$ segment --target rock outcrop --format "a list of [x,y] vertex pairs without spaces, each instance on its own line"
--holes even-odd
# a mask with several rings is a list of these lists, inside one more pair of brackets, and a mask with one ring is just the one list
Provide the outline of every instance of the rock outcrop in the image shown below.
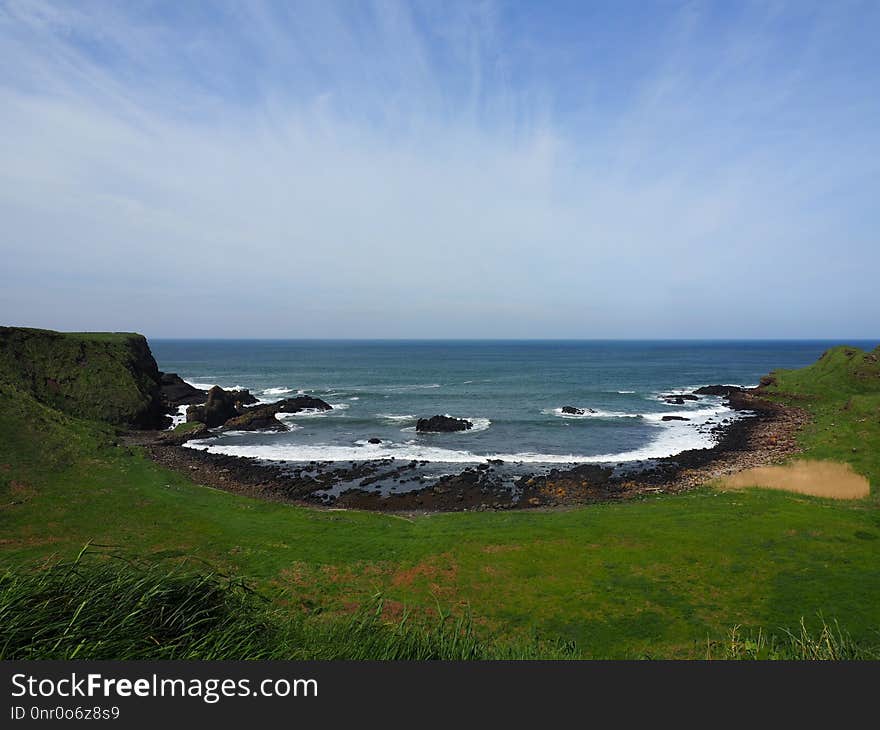
[[245,405],[257,401],[247,390],[233,390],[227,391],[215,385],[207,392],[207,399],[204,405],[192,405],[187,409],[186,418],[187,422],[196,421],[206,424],[210,428],[220,426],[243,413]]
[[268,405],[277,412],[290,413],[296,413],[305,410],[312,410],[325,411],[332,410],[332,406],[321,399],[306,395],[299,395],[292,398],[284,399]]
[[739,392],[743,389],[738,386],[722,385],[710,385],[701,387],[695,390],[694,393],[698,395],[703,395],[727,397],[734,392]]
[[244,431],[267,430],[284,431],[288,430],[286,426],[275,417],[275,411],[270,407],[257,407],[246,409],[242,414],[229,419],[223,425],[223,430],[240,430]]
[[418,419],[416,427],[416,432],[457,432],[469,430],[473,427],[472,423],[465,419],[458,418],[442,415],[436,415],[429,418],[424,418]]
[[234,390],[226,391],[216,386],[207,393],[207,401],[204,405],[190,406],[187,410],[187,422],[197,421],[204,423],[211,428],[221,427],[225,430],[287,430],[287,426],[276,418],[276,413],[296,413],[307,410],[332,411],[332,406],[318,398],[302,395],[267,404],[261,404],[251,408],[246,407],[249,403],[258,402],[247,390]]
[[208,391],[199,389],[188,383],[175,373],[161,373],[161,382],[160,387],[162,399],[168,409],[172,410],[182,405],[194,405],[206,403]]

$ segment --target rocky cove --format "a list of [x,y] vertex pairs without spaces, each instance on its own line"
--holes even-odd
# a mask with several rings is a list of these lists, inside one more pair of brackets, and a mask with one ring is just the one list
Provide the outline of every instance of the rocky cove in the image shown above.
[[[238,432],[286,432],[290,416],[334,413],[345,405],[302,393],[265,402],[244,388],[199,388],[174,373],[160,372],[146,339],[137,333],[69,334],[23,328],[0,328],[0,350],[13,387],[66,414],[108,422],[121,431],[124,442],[141,445],[155,462],[185,473],[198,483],[268,499],[320,506],[405,512],[428,511],[546,508],[599,501],[628,499],[642,495],[685,490],[745,468],[775,463],[797,451],[795,435],[807,418],[804,410],[763,400],[761,391],[773,382],[766,377],[757,388],[717,385],[676,392],[661,392],[658,398],[669,405],[694,404],[708,398],[721,399],[738,417],[696,427],[711,438],[712,448],[687,449],[663,458],[587,463],[540,464],[491,457],[465,466],[438,460],[385,458],[354,460],[267,461],[188,448],[186,443]],[[476,430],[473,420],[427,413],[415,420],[414,433],[469,434]],[[567,405],[559,409],[564,418],[587,418],[600,415],[592,407]],[[690,426],[687,410],[678,415],[654,414],[660,420]],[[383,438],[367,433],[362,436],[366,444],[383,446]],[[184,414],[186,422],[169,431],[173,416]]]
[[[740,417],[709,427],[716,444],[712,448],[690,450],[658,459],[601,464],[590,463],[541,468],[537,465],[493,459],[463,469],[422,460],[379,459],[360,461],[314,461],[307,463],[276,462],[212,453],[182,446],[186,441],[211,435],[211,431],[200,423],[188,433],[131,431],[128,441],[143,446],[154,461],[187,474],[198,483],[262,498],[328,507],[411,512],[550,508],[601,501],[622,500],[653,494],[680,492],[746,468],[774,463],[798,451],[794,436],[807,419],[806,411],[761,399],[761,386],[752,390],[728,386],[709,386],[672,398],[690,400],[706,395],[722,397]],[[213,403],[236,399],[235,412],[218,430],[241,424],[259,427],[259,418],[298,408],[323,408],[312,400],[288,399],[269,406],[244,407],[242,394],[231,396],[214,392]],[[193,419],[205,412],[193,411]]]

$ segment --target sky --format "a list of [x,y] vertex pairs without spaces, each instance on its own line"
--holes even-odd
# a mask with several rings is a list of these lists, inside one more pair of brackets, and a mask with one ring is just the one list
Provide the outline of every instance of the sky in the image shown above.
[[0,323],[68,330],[139,331],[153,337],[439,338],[876,338],[880,332],[880,2],[635,2],[371,2],[364,0],[301,2],[59,2],[0,0]]

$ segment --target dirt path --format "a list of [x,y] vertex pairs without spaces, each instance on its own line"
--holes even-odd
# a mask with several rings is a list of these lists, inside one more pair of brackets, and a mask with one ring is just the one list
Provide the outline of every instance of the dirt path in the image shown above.
[[858,499],[866,497],[870,494],[870,484],[866,478],[856,473],[849,465],[830,461],[800,460],[787,465],[767,466],[752,468],[725,478],[721,483],[721,489],[738,489],[748,487],[761,487],[783,490],[808,495],[838,499]]

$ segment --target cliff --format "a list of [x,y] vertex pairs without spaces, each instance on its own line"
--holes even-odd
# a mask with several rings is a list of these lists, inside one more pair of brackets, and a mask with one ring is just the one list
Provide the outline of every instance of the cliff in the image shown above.
[[0,327],[0,389],[24,391],[46,406],[77,417],[145,428],[161,427],[165,419],[160,394],[161,375],[144,335],[130,333],[66,333],[19,327]]

